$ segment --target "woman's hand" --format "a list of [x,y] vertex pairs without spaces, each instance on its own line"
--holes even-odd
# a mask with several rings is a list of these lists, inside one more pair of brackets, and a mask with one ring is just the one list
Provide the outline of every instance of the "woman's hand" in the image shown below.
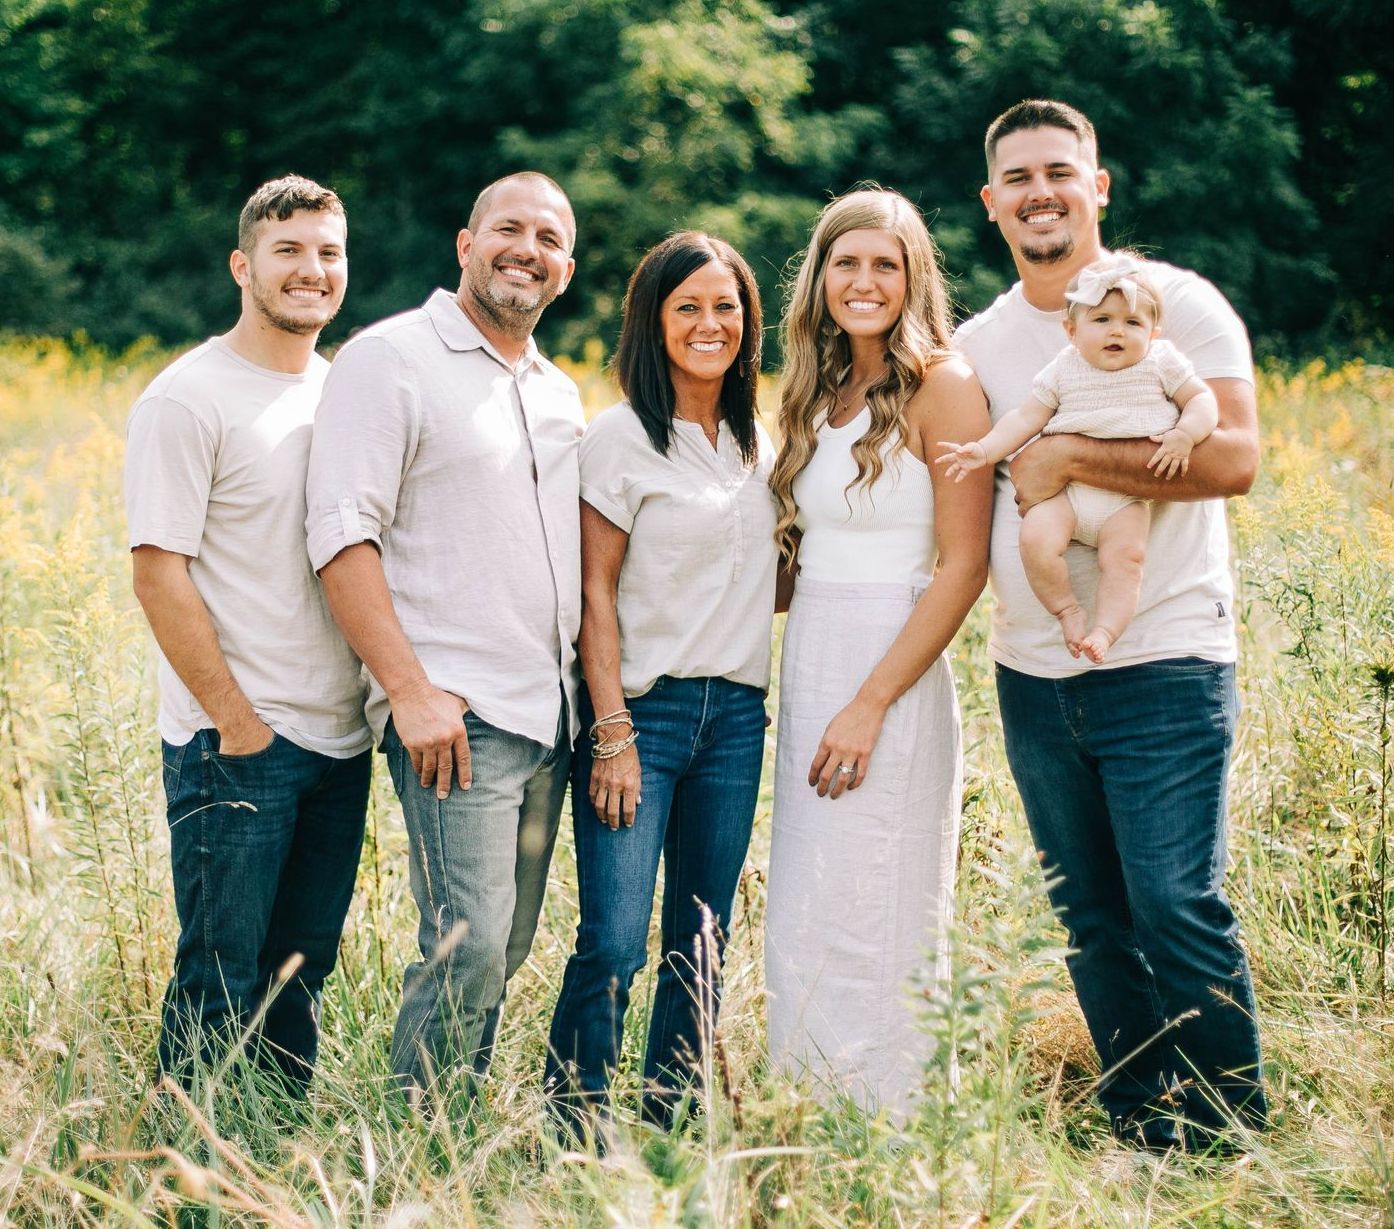
[[858,697],[836,715],[826,728],[810,768],[808,778],[809,785],[815,787],[819,796],[839,797],[845,789],[856,789],[865,780],[868,764],[883,725],[886,708]]
[[622,822],[627,827],[632,827],[640,797],[641,770],[636,746],[632,745],[611,758],[593,760],[589,788],[589,797],[600,821],[616,831]]

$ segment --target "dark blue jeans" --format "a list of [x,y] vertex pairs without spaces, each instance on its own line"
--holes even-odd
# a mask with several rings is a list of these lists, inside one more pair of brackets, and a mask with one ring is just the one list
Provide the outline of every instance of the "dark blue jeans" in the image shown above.
[[[633,978],[644,965],[660,855],[663,859],[662,947],[644,1065],[644,1114],[666,1126],[698,1059],[710,1043],[720,999],[720,965],[734,897],[748,847],[758,792],[765,732],[764,694],[759,689],[721,679],[662,677],[646,694],[628,701],[638,733],[642,798],[632,827],[612,830],[599,819],[587,796],[592,762],[589,739],[582,737],[575,759],[572,796],[580,911],[575,953],[569,958],[550,1032],[545,1084],[564,1122],[576,1126],[583,1111],[602,1108],[619,1055]],[[714,915],[710,943],[703,935],[702,905]],[[588,726],[595,718],[585,697],[581,717]]]
[[[217,730],[205,729],[183,746],[162,745],[175,903],[180,925],[173,977],[164,996],[158,1067],[190,1086],[195,1062],[215,1066],[264,1006],[266,1010],[250,1046],[257,1065],[282,1078],[291,1093],[304,1092],[317,1056],[319,999],[323,983],[333,968],[361,852],[370,773],[370,751],[340,760],[303,749],[278,735],[259,753],[233,757],[220,755]],[[304,961],[288,982],[277,987],[277,973],[295,953]]]
[[1076,950],[1067,963],[1105,1073],[1099,1095],[1120,1138],[1154,1148],[1183,1142],[1176,1131],[1180,1120],[1190,1147],[1206,1148],[1233,1119],[1260,1128],[1266,1120],[1253,992],[1235,918],[1222,889],[1226,856],[1225,787],[1238,708],[1233,666],[1186,658],[1050,679],[1029,676],[998,665],[997,684],[1008,757],[1046,872],[1060,877],[1050,894]]

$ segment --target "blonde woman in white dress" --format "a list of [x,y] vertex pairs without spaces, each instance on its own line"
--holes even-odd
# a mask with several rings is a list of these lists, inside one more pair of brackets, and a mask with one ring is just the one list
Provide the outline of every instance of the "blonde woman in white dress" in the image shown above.
[[778,540],[794,590],[783,644],[774,817],[766,934],[769,1040],[773,1061],[828,1101],[846,1093],[868,1111],[904,1116],[921,1084],[931,1045],[912,1000],[913,989],[945,974],[944,928],[951,915],[961,796],[960,718],[945,650],[986,582],[992,494],[990,470],[953,483],[927,465],[939,440],[973,441],[990,427],[984,395],[968,364],[950,353],[947,298],[935,248],[919,212],[899,193],[876,189],[853,192],[828,204],[817,221],[784,317],[786,371],[779,410],[783,441],[771,481],[779,508]]

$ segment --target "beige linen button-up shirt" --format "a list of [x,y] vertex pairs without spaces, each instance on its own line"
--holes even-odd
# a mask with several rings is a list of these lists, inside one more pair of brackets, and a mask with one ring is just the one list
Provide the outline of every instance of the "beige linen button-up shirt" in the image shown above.
[[[317,572],[346,547],[367,541],[378,548],[398,619],[432,684],[464,698],[481,720],[550,746],[557,733],[563,690],[568,703],[571,736],[575,735],[580,586],[578,443],[585,425],[575,384],[539,354],[533,341],[511,369],[446,290],[436,290],[423,307],[382,321],[352,339],[334,360],[317,413],[307,487],[309,559]],[[379,743],[390,713],[386,694],[370,675],[367,717]]]

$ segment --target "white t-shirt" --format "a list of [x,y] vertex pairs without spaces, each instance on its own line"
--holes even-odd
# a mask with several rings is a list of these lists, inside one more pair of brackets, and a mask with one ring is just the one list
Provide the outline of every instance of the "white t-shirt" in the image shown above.
[[[315,407],[329,364],[316,355],[303,375],[257,368],[216,337],[178,359],[155,378],[133,407],[128,421],[125,484],[129,546],[149,545],[190,557],[189,575],[207,608],[232,675],[262,721],[298,746],[337,758],[355,755],[372,745],[364,714],[360,664],[332,620],[306,553],[304,487]],[[159,731],[167,742],[180,746],[212,723],[161,653]]]
[[[1006,463],[997,467],[990,564],[995,606],[989,648],[996,662],[1037,677],[1065,677],[1090,669],[1119,667],[1185,656],[1225,662],[1237,658],[1227,530],[1223,500],[1155,502],[1137,613],[1102,666],[1087,666],[1070,656],[1060,636],[1058,622],[1038,603],[1026,579],[1018,548],[1020,520]],[[954,345],[971,362],[986,393],[994,422],[1031,396],[1033,377],[1062,349],[1064,311],[1041,311],[1028,303],[1018,282],[984,311],[960,326]],[[1200,379],[1235,378],[1253,382],[1252,360],[1246,330],[1237,315],[1215,287],[1192,272],[1150,261],[1146,271],[1164,298],[1163,335],[1192,362]],[[1086,609],[1093,609],[1098,580],[1097,555],[1088,548],[1072,542],[1066,554],[1072,585]]]
[[698,424],[674,419],[671,451],[665,456],[656,450],[629,404],[622,402],[599,414],[588,427],[580,448],[581,497],[630,537],[618,584],[622,687],[627,697],[643,695],[661,675],[690,678],[719,677],[767,690],[770,679],[770,630],[773,616],[776,563],[774,500],[768,485],[774,450],[764,429],[757,423],[758,458],[748,469],[728,425],[720,423],[715,450]]

